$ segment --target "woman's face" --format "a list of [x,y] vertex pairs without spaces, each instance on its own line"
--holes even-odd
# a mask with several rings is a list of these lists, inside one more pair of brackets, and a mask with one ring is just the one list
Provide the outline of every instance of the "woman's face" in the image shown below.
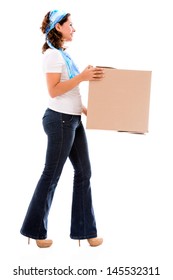
[[72,24],[71,17],[69,16],[67,21],[61,25],[59,23],[56,25],[56,29],[62,34],[64,42],[65,41],[72,41],[73,37],[73,33],[75,32],[75,29],[74,29]]

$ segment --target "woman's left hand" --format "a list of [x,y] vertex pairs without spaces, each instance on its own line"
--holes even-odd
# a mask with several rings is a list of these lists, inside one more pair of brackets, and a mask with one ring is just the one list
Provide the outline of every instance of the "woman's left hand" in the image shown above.
[[82,108],[82,112],[86,117],[87,115],[87,109],[84,105]]

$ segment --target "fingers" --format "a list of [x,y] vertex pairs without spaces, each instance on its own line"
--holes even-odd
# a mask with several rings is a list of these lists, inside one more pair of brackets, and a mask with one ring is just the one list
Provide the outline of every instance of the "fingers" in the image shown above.
[[88,65],[85,69],[81,74],[83,75],[83,80],[86,81],[98,81],[103,79],[104,77],[104,68],[99,67],[95,67],[91,65]]
[[102,68],[94,67],[91,69],[92,73],[92,80],[100,80],[104,78],[104,69]]

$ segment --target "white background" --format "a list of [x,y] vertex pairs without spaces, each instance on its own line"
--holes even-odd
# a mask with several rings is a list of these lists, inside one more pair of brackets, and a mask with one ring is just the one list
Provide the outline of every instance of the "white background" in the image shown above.
[[[159,267],[161,276],[144,276],[139,279],[171,279],[173,273],[171,269],[172,263],[173,238],[172,217],[173,212],[172,193],[173,180],[172,175],[173,153],[172,145],[173,141],[172,125],[173,115],[172,95],[173,91],[172,76],[173,55],[172,30],[173,22],[171,0],[132,0],[82,1],[78,0],[74,1],[33,0],[27,1],[11,0],[1,4],[1,50],[0,54],[1,72],[1,108],[0,112],[1,120],[1,143],[0,147],[1,159],[1,194],[0,198],[1,228],[1,254],[3,259],[2,272],[10,280],[14,278],[12,270],[18,266],[25,268],[36,266],[40,268],[65,267],[69,265],[75,268],[88,268],[94,267],[105,271],[95,278],[101,279],[134,279],[136,276],[106,276],[106,268],[118,266],[148,266]],[[81,70],[89,64],[96,65],[105,65],[123,69],[152,70],[152,79],[149,123],[149,133],[145,135],[136,135],[111,131],[105,131],[87,130],[88,141],[92,166],[92,182],[93,198],[98,230],[98,234],[104,238],[104,244],[97,248],[90,248],[85,240],[79,249],[77,242],[69,238],[70,219],[73,172],[71,165],[67,162],[57,188],[49,218],[49,227],[48,236],[54,240],[53,248],[43,250],[36,247],[34,240],[29,247],[27,241],[19,232],[26,211],[32,194],[43,169],[46,146],[46,137],[43,131],[41,121],[43,113],[47,106],[47,96],[46,86],[42,70],[42,59],[41,48],[44,41],[40,28],[44,16],[50,9],[63,9],[71,12],[73,24],[76,29],[73,42],[69,46],[69,50]],[[87,95],[88,83],[82,83],[81,90],[84,104],[87,105]],[[18,279],[32,279],[24,276]],[[84,126],[87,119],[83,116]]]

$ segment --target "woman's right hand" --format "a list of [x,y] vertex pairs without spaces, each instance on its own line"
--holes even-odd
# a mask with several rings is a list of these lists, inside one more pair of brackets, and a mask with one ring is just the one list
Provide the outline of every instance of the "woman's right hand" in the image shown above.
[[99,67],[94,67],[90,65],[88,66],[79,74],[81,77],[82,81],[99,81],[103,79],[104,77],[104,69]]

